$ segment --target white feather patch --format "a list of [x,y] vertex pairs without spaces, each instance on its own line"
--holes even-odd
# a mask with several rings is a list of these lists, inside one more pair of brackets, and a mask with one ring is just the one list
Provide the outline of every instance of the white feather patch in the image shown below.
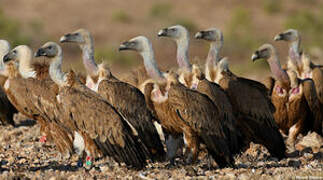
[[85,145],[83,137],[77,132],[75,130],[74,135],[74,137],[73,146],[77,154],[80,155],[82,154],[85,148]]

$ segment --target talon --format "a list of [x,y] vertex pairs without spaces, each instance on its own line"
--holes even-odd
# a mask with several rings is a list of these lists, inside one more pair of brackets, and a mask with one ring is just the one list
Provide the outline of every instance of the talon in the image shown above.
[[46,143],[47,139],[46,136],[42,136],[39,141],[42,143]]

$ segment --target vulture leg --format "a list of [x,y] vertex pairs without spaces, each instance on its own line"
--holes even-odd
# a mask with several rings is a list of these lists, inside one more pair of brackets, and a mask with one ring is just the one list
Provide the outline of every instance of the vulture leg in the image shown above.
[[73,146],[75,150],[75,151],[78,155],[79,157],[78,164],[77,162],[78,167],[82,167],[83,165],[83,154],[85,147],[85,143],[83,138],[79,133],[75,131],[74,133],[74,137]]
[[38,116],[35,118],[37,121],[37,122],[40,126],[40,132],[41,136],[39,140],[39,142],[44,143],[46,143],[49,139],[49,142],[53,140],[53,139],[50,134],[50,130],[46,123],[46,122],[42,117]]
[[188,132],[184,132],[183,138],[184,140],[185,148],[185,152],[186,162],[184,163],[190,164],[196,161],[198,153],[199,145],[197,134],[189,130]]
[[289,129],[289,132],[287,140],[288,150],[291,152],[295,151],[295,143],[297,136],[301,131],[301,127],[299,123],[294,125]]
[[170,162],[170,166],[173,166],[175,163],[175,159],[177,152],[181,145],[181,138],[180,136],[168,134],[167,136],[166,134],[166,142],[165,142],[167,150],[167,158]]

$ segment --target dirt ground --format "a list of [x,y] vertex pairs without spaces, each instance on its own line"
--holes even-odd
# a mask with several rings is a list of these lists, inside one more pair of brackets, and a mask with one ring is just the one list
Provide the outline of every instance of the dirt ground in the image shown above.
[[[127,169],[124,165],[119,165],[112,160],[107,158],[96,161],[91,169],[81,168],[77,167],[77,157],[74,155],[68,159],[60,158],[58,153],[53,145],[40,143],[39,140],[39,127],[34,121],[28,120],[18,115],[15,119],[18,127],[0,126],[2,134],[0,138],[0,160],[1,164],[0,173],[0,179],[105,179],[171,179],[272,179],[323,179],[323,138],[313,133],[303,137],[299,137],[296,147],[300,150],[290,155],[291,157],[278,161],[277,159],[270,157],[266,149],[260,145],[251,143],[250,148],[235,158],[236,168],[229,168],[219,169],[213,161],[208,159],[205,152],[201,152],[198,163],[189,166],[182,163],[181,158],[177,158],[176,167],[168,168],[167,162],[150,164],[143,170],[138,171]],[[310,147],[305,147],[307,143]]]

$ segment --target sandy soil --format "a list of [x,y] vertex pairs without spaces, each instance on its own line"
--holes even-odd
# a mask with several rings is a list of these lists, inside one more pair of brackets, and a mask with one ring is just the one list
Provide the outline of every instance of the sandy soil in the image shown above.
[[[18,127],[0,127],[2,134],[0,138],[0,160],[1,164],[0,173],[0,179],[100,179],[116,178],[139,179],[167,179],[171,178],[176,179],[289,179],[314,177],[323,179],[323,141],[319,137],[312,134],[308,135],[310,140],[315,142],[317,147],[309,148],[305,148],[301,145],[306,138],[302,137],[298,139],[298,146],[302,151],[294,153],[293,157],[288,158],[280,161],[270,157],[266,149],[259,145],[251,143],[250,148],[235,158],[236,165],[235,169],[230,168],[218,169],[213,161],[208,159],[205,152],[201,152],[198,163],[191,165],[183,165],[181,158],[177,158],[176,167],[168,168],[166,163],[158,163],[150,164],[143,170],[139,171],[129,170],[125,166],[116,164],[113,160],[107,158],[96,161],[91,169],[81,168],[77,168],[77,157],[74,155],[68,159],[60,158],[58,153],[53,145],[47,144],[43,144],[39,142],[39,126],[33,121],[27,120],[18,115],[16,120]],[[322,144],[317,145],[318,142]]]

